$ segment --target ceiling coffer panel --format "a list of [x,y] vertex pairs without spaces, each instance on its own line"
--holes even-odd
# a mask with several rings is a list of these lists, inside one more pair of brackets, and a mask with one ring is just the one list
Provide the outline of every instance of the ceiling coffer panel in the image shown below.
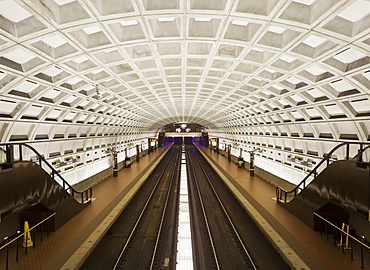
[[[227,1],[193,0],[189,1],[177,0],[162,1],[140,0],[67,0],[0,0],[0,115],[2,140],[41,139],[53,140],[52,129],[47,125],[78,126],[86,130],[95,125],[118,129],[127,126],[131,129],[156,130],[169,122],[197,122],[206,128],[225,131],[237,128],[238,132],[248,134],[250,125],[259,134],[278,137],[295,134],[296,138],[313,138],[326,140],[348,138],[367,140],[369,127],[365,120],[369,115],[370,75],[370,2],[366,0],[267,0],[255,1],[247,0]],[[325,122],[330,122],[330,129],[319,131]],[[302,127],[295,130],[288,126],[301,123]],[[346,122],[351,122],[351,130],[347,130]]]

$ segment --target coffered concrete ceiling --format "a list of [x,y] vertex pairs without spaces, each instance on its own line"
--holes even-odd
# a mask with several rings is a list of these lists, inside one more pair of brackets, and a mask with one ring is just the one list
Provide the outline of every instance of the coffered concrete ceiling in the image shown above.
[[171,122],[196,122],[211,130],[222,130],[232,136],[238,135],[289,136],[327,140],[351,139],[365,141],[370,140],[370,56],[370,1],[364,0],[112,0],[0,0],[0,137],[2,141],[47,139],[52,140],[62,133],[66,138],[71,134],[99,133],[98,128],[114,130],[108,132],[117,135],[128,129],[132,131],[155,130]]

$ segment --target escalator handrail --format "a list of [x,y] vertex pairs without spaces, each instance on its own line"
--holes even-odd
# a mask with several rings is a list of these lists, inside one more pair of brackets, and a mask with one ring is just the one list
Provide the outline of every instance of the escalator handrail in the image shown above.
[[[364,148],[362,149],[361,153],[365,152],[366,150],[370,149],[370,144],[369,144]],[[352,158],[357,159],[358,157],[358,153]],[[365,145],[366,145],[366,143],[362,143]]]
[[[55,175],[56,175],[62,180],[63,184],[63,188],[66,190],[70,189],[73,195],[76,193],[81,195],[81,203],[83,203],[91,201],[92,193],[92,188],[90,187],[82,191],[78,191],[73,188],[59,173],[35,148],[28,144],[24,143],[0,143],[0,149],[2,145],[3,146],[11,145],[13,146],[18,145],[22,147],[26,147],[32,150],[37,156],[39,160],[39,164],[40,168],[43,161],[51,170],[52,174],[51,176],[55,181]],[[84,194],[86,194],[86,198],[83,197]],[[20,147],[20,152],[21,154],[22,150]],[[23,160],[22,156],[20,161],[22,161]]]
[[[299,184],[296,185],[292,190],[288,191],[279,186],[277,186],[276,191],[277,201],[286,203],[286,195],[290,193],[297,194],[299,188],[300,189],[304,189],[306,186],[306,180],[314,174],[315,174],[321,165],[326,161],[328,166],[329,164],[330,158],[335,151],[344,146],[348,146],[352,144],[361,145],[368,145],[363,149],[361,149],[361,152],[363,152],[369,148],[370,148],[370,143],[360,142],[343,142],[334,147],[315,167],[315,168],[308,173]],[[284,199],[281,198],[282,193],[285,193]],[[348,160],[349,159],[348,155],[348,151],[347,154],[346,159]],[[357,154],[356,154],[354,158],[355,158],[359,155]],[[303,185],[303,188],[300,187]],[[314,175],[315,179],[316,175]]]

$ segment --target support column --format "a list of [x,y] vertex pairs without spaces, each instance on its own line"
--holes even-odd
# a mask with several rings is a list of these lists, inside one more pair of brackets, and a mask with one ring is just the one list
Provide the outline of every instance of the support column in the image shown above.
[[361,143],[360,145],[360,149],[358,150],[357,161],[358,162],[363,162],[363,158],[362,153],[363,155],[363,148]]
[[113,177],[118,177],[118,164],[117,151],[113,151],[115,152],[112,152],[113,169]]
[[127,168],[131,167],[131,163],[130,156],[129,158],[127,151],[127,147],[125,150],[125,168]]
[[250,176],[254,176],[254,152],[250,152]]
[[164,145],[164,138],[165,132],[159,132],[158,139],[158,147],[163,147]]
[[238,159],[238,168],[243,168],[244,166],[244,161],[242,156],[242,152],[243,152],[242,148],[240,148],[240,153]]
[[12,164],[14,161],[14,150],[13,145],[6,145],[6,163]]
[[136,161],[138,162],[140,158],[140,151],[139,147],[141,146],[137,145],[136,146]]
[[208,132],[202,132],[202,134],[204,141],[204,147],[209,147],[209,139]]

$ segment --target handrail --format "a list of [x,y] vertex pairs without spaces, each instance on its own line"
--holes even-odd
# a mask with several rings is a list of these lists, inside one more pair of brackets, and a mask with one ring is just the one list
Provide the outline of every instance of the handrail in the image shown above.
[[[343,230],[332,223],[326,219],[315,212],[312,213],[323,221],[330,225],[334,228],[338,230],[341,234],[341,236],[345,235],[346,239],[347,237],[350,238],[353,242],[353,240],[359,244],[360,244],[360,249],[361,255],[360,253],[361,263],[361,267],[363,270],[364,266],[364,252],[362,247],[365,247],[370,253],[370,246],[364,243],[364,241],[361,241],[355,237],[354,237],[349,233]],[[353,261],[353,253],[352,242],[351,243],[351,247],[348,249],[351,249],[351,258]],[[344,244],[342,244],[342,250],[344,253]],[[320,233],[321,235],[321,230]]]
[[358,152],[354,157],[354,159],[358,159],[359,158],[361,162],[362,160],[362,152],[363,154],[366,150],[370,149],[370,145],[367,145],[365,148],[361,149],[360,155],[361,153],[360,157]]
[[0,247],[0,250],[4,248],[14,242],[18,239],[22,237],[27,233],[32,231],[32,230],[52,217],[56,215],[56,213],[54,213],[52,214],[32,227],[28,229],[30,230],[26,232],[24,232],[16,237],[10,241],[8,242],[4,245]]
[[[356,159],[360,153],[362,158],[362,153],[369,148],[370,148],[370,143],[356,142],[345,142],[336,146],[317,164],[314,169],[309,172],[303,179],[300,183],[295,186],[292,190],[288,191],[278,186],[276,189],[276,194],[277,202],[283,203],[287,203],[287,200],[288,194],[293,194],[293,198],[294,197],[302,190],[306,187],[306,182],[309,178],[313,176],[315,180],[318,170],[322,164],[327,163],[326,166],[328,166],[330,162],[332,154],[341,147],[346,146],[346,160],[350,159],[349,158],[349,148],[351,144],[360,146],[360,148],[358,152],[355,156]],[[365,149],[363,146],[366,145]]]
[[20,161],[23,161],[23,156],[22,147],[26,147],[32,150],[36,155],[38,159],[38,164],[41,168],[43,163],[51,170],[51,176],[55,181],[55,176],[59,177],[62,181],[62,186],[68,193],[70,190],[70,194],[75,198],[75,194],[76,194],[80,195],[81,201],[79,201],[83,204],[90,201],[92,197],[92,188],[90,187],[82,191],[78,191],[73,188],[58,172],[35,148],[25,143],[2,143],[1,145],[0,143],[0,148],[5,145],[7,150],[3,149],[7,156],[7,163],[14,163],[14,158],[13,153],[14,149],[13,146],[19,146],[19,149]]
[[[4,245],[0,247],[0,250],[6,248],[5,261],[5,269],[9,269],[9,247],[12,243],[16,242],[15,253],[15,261],[18,262],[19,256],[19,245],[18,241],[22,236],[26,239],[28,238],[27,234],[31,234],[32,231],[40,225],[41,225],[41,232],[40,237],[41,235],[40,242],[44,241],[43,240],[44,229],[43,227],[44,223],[57,214],[55,213],[54,213],[49,216],[38,223],[31,228],[21,234],[18,235],[14,238],[8,242],[8,237],[6,237]],[[24,246],[23,244],[24,250],[24,254],[28,254],[27,253],[29,246],[27,241]],[[34,240],[30,246],[36,247],[36,242],[35,231],[33,231],[34,236]],[[49,221],[47,225],[48,227],[46,232],[46,236],[48,237],[50,232]]]
[[348,237],[349,237],[365,247],[370,250],[370,246],[367,245],[361,241],[351,235],[345,231],[338,227],[315,212],[313,212],[313,214],[321,219],[335,228],[340,231],[344,234],[348,235]]

